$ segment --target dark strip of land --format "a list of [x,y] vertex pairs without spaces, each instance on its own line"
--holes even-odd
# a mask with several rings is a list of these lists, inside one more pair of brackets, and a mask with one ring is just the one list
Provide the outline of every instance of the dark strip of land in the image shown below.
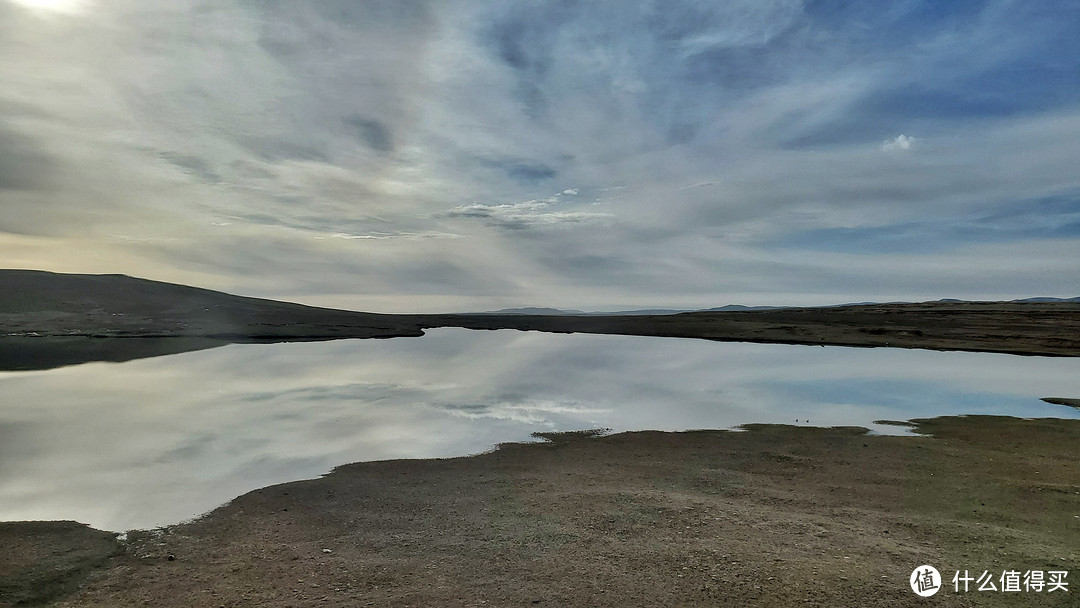
[[420,327],[463,327],[471,329],[512,329],[567,333],[590,333],[697,338],[724,341],[867,347],[891,347],[994,352],[1027,355],[1058,356],[1080,356],[1080,304],[1074,303],[938,302],[907,304],[882,304],[724,312],[696,312],[655,316],[549,316],[433,315],[421,317]]
[[1042,399],[1042,401],[1057,405],[1062,405],[1075,408],[1080,409],[1080,399],[1072,398],[1048,397]]
[[695,338],[723,341],[975,351],[1048,356],[1080,356],[1080,302],[938,302],[736,311],[708,311],[663,315],[380,314],[328,309],[247,297],[118,275],[74,275],[22,270],[0,271],[0,348],[0,369],[37,369],[91,360],[124,360],[240,342],[267,342],[420,336],[429,328],[456,327],[480,330],[510,329],[565,333],[588,333]]

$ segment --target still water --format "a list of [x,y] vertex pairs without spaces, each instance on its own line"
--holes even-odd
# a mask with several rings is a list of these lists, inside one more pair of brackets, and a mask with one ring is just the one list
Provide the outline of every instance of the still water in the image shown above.
[[321,475],[339,464],[366,460],[458,456],[487,451],[500,442],[527,440],[532,432],[606,427],[614,430],[724,428],[752,422],[822,425],[861,425],[883,433],[904,433],[902,428],[872,424],[874,420],[969,414],[1080,418],[1080,410],[1040,402],[1043,396],[1080,397],[1080,359],[905,350],[718,343],[704,340],[440,329],[420,338],[232,346],[123,363],[93,363],[45,371],[0,373],[0,520],[72,519],[110,530],[151,527],[185,520],[257,487]]

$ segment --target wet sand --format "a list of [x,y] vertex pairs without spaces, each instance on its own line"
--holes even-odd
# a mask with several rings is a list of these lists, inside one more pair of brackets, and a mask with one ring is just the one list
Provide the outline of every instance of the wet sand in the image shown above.
[[[269,487],[246,494],[196,521],[155,531],[130,533],[114,557],[89,530],[69,528],[70,538],[26,530],[27,524],[0,524],[3,538],[21,537],[16,553],[0,558],[0,589],[24,588],[34,573],[67,571],[67,584],[50,586],[59,606],[797,606],[912,606],[921,601],[908,589],[908,576],[917,565],[933,564],[945,575],[947,588],[929,601],[942,606],[1075,606],[1076,581],[1067,593],[953,593],[950,580],[955,570],[1074,570],[1080,561],[1080,421],[978,416],[919,420],[913,427],[920,436],[871,436],[862,429],[753,425],[747,431],[639,432],[597,437],[578,434],[550,435],[548,443],[507,445],[479,456],[439,460],[403,460],[347,465],[322,478]],[[89,556],[83,570],[65,562],[76,548]],[[85,586],[71,595],[72,581]]]

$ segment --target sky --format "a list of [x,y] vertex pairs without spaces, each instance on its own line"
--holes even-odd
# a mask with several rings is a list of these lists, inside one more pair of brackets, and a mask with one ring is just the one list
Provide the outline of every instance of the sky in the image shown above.
[[701,308],[731,304],[815,304],[948,298],[989,299],[1080,295],[1080,8],[1076,1],[1005,2],[875,1],[472,0],[0,0],[0,267],[124,274],[250,295],[379,312],[447,312],[541,305],[594,310],[651,307]]

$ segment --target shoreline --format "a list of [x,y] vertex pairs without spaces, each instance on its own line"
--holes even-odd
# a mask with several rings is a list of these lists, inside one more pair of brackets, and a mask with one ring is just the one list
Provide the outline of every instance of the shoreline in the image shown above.
[[[545,443],[506,444],[493,451],[462,458],[370,462],[345,465],[321,478],[275,485],[250,492],[196,520],[153,531],[134,531],[110,549],[97,532],[71,524],[0,524],[1,535],[23,526],[38,526],[38,535],[22,534],[24,569],[0,561],[0,589],[10,590],[37,571],[55,572],[57,546],[87,556],[56,585],[58,605],[260,606],[371,605],[585,605],[839,605],[874,602],[884,606],[911,604],[907,577],[913,567],[929,562],[942,571],[1017,568],[1066,569],[1080,560],[1080,457],[1070,451],[1080,437],[1080,420],[964,416],[912,421],[917,436],[869,435],[864,428],[747,425],[745,431],[635,432],[591,437],[586,433],[550,434]],[[946,605],[999,601],[998,596],[954,594],[950,588],[935,599]],[[41,534],[41,526],[59,526],[64,533]],[[1050,597],[1020,594],[1024,602]]]
[[272,343],[422,337],[429,329],[452,328],[487,331],[506,330],[703,339],[709,341],[865,348],[893,348],[1009,354],[1019,356],[1080,357],[1080,304],[929,303],[751,311],[685,313],[658,316],[456,315],[381,315],[373,328],[370,314],[345,311],[304,312],[305,317],[290,310],[267,319],[254,312],[236,311],[229,313],[245,321],[163,321],[155,317],[114,319],[92,330],[84,328],[100,321],[78,312],[45,318],[29,313],[0,314],[0,370],[38,370],[97,361],[119,362],[206,349],[237,343]]
[[42,369],[99,360],[121,361],[208,348],[231,343],[317,341],[350,338],[420,337],[428,329],[450,327],[478,330],[510,329],[556,333],[585,333],[690,338],[736,342],[861,347],[884,347],[1000,353],[1033,356],[1080,356],[1080,302],[979,302],[949,301],[727,311],[706,311],[653,315],[384,314],[322,308],[235,295],[198,288],[116,275],[83,275],[0,269],[0,290],[18,296],[0,301],[0,370]]

